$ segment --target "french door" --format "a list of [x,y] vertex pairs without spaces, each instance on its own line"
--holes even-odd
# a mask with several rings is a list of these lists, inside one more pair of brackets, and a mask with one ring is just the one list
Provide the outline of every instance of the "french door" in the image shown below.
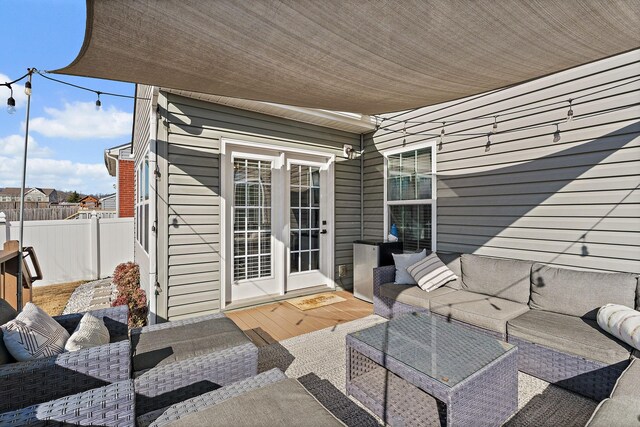
[[329,156],[226,144],[223,156],[224,242],[224,262],[225,302],[231,302],[274,295],[282,295],[289,291],[319,286],[333,287],[333,199],[332,160]]

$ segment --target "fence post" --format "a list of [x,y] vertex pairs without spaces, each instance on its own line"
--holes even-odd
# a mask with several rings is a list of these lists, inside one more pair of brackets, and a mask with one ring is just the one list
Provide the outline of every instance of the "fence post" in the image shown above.
[[99,228],[99,219],[97,214],[95,210],[91,212],[90,223],[90,235],[91,257],[91,271],[92,279],[100,279],[100,267],[99,263],[100,255]]
[[4,242],[10,240],[9,231],[10,230],[7,224],[6,216],[4,212],[0,212],[0,246],[4,244]]

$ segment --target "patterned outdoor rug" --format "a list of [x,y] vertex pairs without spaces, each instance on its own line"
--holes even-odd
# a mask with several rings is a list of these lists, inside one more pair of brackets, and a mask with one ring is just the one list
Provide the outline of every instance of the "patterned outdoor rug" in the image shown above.
[[[347,333],[363,329],[385,321],[380,316],[372,315],[367,317],[293,338],[260,348],[259,370],[262,371],[277,367],[284,371],[290,377],[296,378],[326,407],[348,426],[367,426],[376,425],[381,421],[372,415],[353,400],[345,396],[345,337]],[[507,423],[508,427],[577,426],[584,426],[597,406],[596,402],[580,396],[525,374],[519,372],[519,411]]]
[[320,307],[329,305],[340,302],[346,301],[346,299],[337,295],[333,293],[322,293],[314,295],[291,299],[286,301],[287,302],[297,308],[304,311]]

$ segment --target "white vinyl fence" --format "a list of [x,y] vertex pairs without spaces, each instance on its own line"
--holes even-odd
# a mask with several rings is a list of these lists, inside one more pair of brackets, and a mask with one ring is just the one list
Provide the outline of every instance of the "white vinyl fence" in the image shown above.
[[[134,235],[133,218],[100,218],[96,215],[90,219],[35,221],[24,222],[24,246],[32,246],[35,250],[43,275],[43,280],[37,281],[34,286],[82,280],[92,280],[111,276],[116,266],[121,262],[133,261]],[[19,232],[19,221],[4,222],[0,213],[0,245],[6,240],[18,240]]]

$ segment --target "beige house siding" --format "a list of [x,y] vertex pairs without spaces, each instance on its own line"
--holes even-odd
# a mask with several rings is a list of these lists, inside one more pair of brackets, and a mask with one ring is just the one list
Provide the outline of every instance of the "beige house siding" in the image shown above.
[[[604,91],[573,101],[574,121],[565,123],[569,102],[498,117],[499,130],[541,124],[536,128],[491,136],[488,152],[486,134],[491,130],[493,119],[446,125],[446,132],[477,133],[481,136],[445,136],[441,149],[437,147],[437,249],[540,261],[559,265],[602,270],[640,272],[640,81],[624,84],[638,78],[639,51],[634,51],[462,103],[458,101],[399,114],[388,114],[383,126],[396,131],[380,130],[366,136],[364,170],[365,238],[383,239],[383,150],[424,141],[440,141],[436,136],[402,135],[403,121],[435,121],[429,124],[406,123],[406,131],[439,134],[442,121],[497,114],[508,109],[533,107],[574,98],[599,90]],[[555,123],[559,123],[560,141],[554,142]]]
[[[220,307],[220,236],[220,141],[222,137],[276,144],[285,147],[307,147],[336,155],[335,182],[336,244],[335,271],[337,276],[338,264],[348,264],[350,274],[341,281],[336,277],[336,282],[346,288],[352,287],[352,265],[351,243],[360,236],[360,177],[359,160],[347,161],[341,158],[343,143],[359,146],[359,135],[353,134],[193,99],[161,91],[162,104],[166,96],[166,111],[161,111],[163,132],[159,132],[158,140],[162,141],[161,135],[166,133],[166,174],[167,216],[159,216],[159,231],[166,232],[167,244],[166,259],[159,258],[159,269],[166,264],[166,281],[160,281],[166,300],[168,321],[219,311]],[[168,221],[161,223],[164,217]]]

